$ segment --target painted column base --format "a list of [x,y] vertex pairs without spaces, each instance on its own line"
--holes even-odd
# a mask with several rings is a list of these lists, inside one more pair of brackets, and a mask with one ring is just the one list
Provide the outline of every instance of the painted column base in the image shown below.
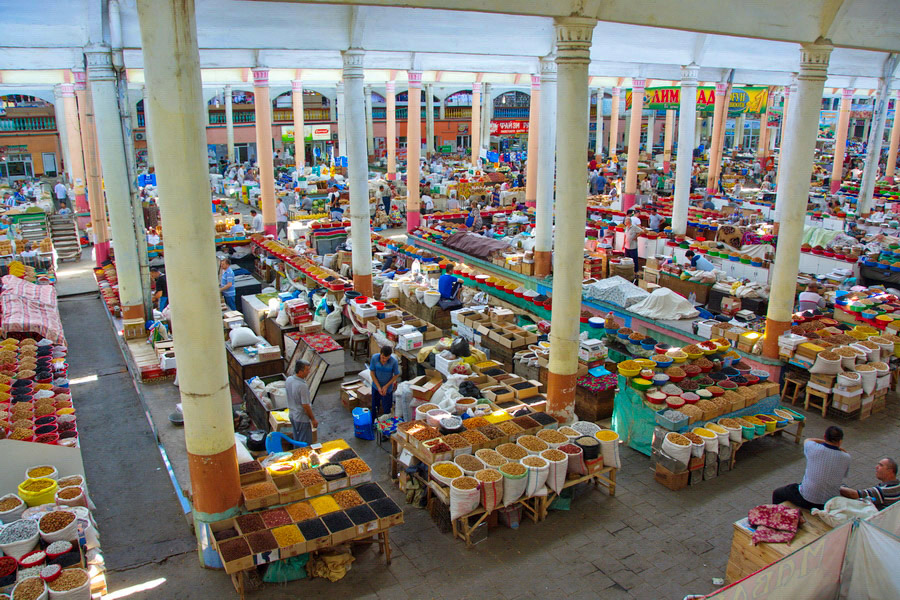
[[210,455],[201,455],[188,453],[193,509],[195,514],[217,515],[237,509],[241,503],[241,490],[237,462],[236,450],[233,444],[231,447],[221,452]]
[[779,355],[778,340],[781,335],[790,329],[792,323],[788,322],[777,321],[767,318],[766,323],[765,334],[763,344],[763,356],[768,358],[777,359]]
[[706,189],[707,194],[712,195],[716,194],[717,192],[718,191],[714,188],[708,187]]
[[637,195],[633,193],[622,193],[623,210],[626,211],[632,208],[635,204]]
[[664,174],[669,174],[671,170],[671,162],[669,161],[664,161],[663,164],[663,170]]
[[121,307],[123,319],[139,319],[143,320],[145,316],[144,311],[144,307],[141,303],[140,305],[122,305]]
[[536,200],[534,199],[528,200],[530,199],[526,199],[525,202],[526,207],[536,207]]
[[[547,408],[547,412],[556,419],[562,422],[571,422],[574,416],[575,400],[575,396],[577,381],[577,374],[574,373],[565,375],[549,372],[548,377],[547,397],[548,401]],[[577,360],[574,356],[572,360]]]
[[357,275],[353,274],[353,282],[354,290],[360,293],[360,294],[371,298],[373,294],[372,274],[364,275]]
[[893,184],[895,183],[895,178],[892,174],[891,176],[885,176],[886,183]]
[[386,172],[386,180],[389,181],[396,181],[396,173],[392,173],[388,172],[387,174]]
[[832,180],[830,184],[830,193],[833,194],[837,193],[839,191],[842,182],[840,180],[834,181],[836,180]]
[[552,251],[534,251],[535,271],[535,276],[540,278],[549,276],[551,272],[552,260]]
[[264,232],[266,235],[270,235],[277,236],[277,225],[275,224],[264,224]]
[[99,242],[95,243],[94,247],[95,261],[97,266],[100,266],[109,259],[110,248],[110,244],[107,240],[106,242]]
[[418,209],[414,210],[407,209],[407,231],[410,232],[418,229],[421,223],[421,214]]

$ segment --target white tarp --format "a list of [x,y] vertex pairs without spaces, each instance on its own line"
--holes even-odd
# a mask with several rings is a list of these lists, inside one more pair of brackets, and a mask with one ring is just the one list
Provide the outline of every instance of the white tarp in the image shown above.
[[860,521],[849,542],[841,578],[842,582],[840,598],[849,600],[864,599],[879,599],[900,598],[900,539],[866,521]]
[[649,318],[663,320],[677,320],[696,317],[700,314],[692,305],[690,301],[668,288],[658,288],[642,301],[633,305],[628,309],[632,312]]

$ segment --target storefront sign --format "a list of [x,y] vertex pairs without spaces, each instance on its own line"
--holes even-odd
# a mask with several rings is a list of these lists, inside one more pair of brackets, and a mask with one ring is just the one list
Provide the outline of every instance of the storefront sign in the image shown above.
[[[768,92],[768,87],[734,87],[732,91],[729,106],[729,113],[762,113],[766,107]],[[680,101],[680,86],[675,86],[649,88],[645,89],[644,108],[652,110],[678,109]],[[697,91],[697,110],[703,112],[710,112],[714,110],[715,100],[715,87],[699,87]],[[631,90],[626,90],[626,110],[631,108]]]
[[[311,125],[304,125],[304,142],[319,141],[327,141],[331,139],[330,127],[315,126]],[[294,143],[295,139],[295,131],[293,126],[281,126],[282,143]]]
[[438,152],[445,154],[448,154],[453,152],[453,146],[449,145],[444,145],[437,148]]
[[491,120],[490,134],[493,136],[502,135],[511,135],[528,133],[529,124],[529,120]]

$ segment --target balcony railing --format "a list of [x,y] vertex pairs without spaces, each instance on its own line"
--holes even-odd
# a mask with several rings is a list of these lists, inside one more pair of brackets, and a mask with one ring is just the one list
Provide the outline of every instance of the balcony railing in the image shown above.
[[525,119],[529,118],[530,110],[528,107],[494,107],[494,118],[499,119]]
[[449,106],[445,108],[445,119],[471,119],[471,106]]
[[[386,107],[372,107],[373,120],[386,120]],[[398,120],[406,120],[408,109],[404,106],[399,106],[395,108],[395,118]],[[434,119],[440,119],[440,108],[436,105],[434,108]],[[426,119],[426,107],[421,107],[421,118]]]
[[[249,110],[251,111],[233,111],[233,123],[238,124],[255,123],[255,111]],[[224,112],[209,113],[209,125],[226,125],[226,116]]]
[[47,117],[24,117],[4,118],[0,119],[0,131],[37,131],[52,130],[56,129],[55,117],[49,116]]

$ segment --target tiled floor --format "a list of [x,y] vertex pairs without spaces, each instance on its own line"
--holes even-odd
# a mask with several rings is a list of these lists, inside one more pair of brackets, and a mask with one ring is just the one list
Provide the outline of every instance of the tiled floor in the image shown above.
[[[393,563],[387,568],[372,548],[358,551],[352,570],[337,584],[318,579],[269,586],[250,596],[276,599],[323,595],[346,598],[523,600],[549,597],[594,598],[680,599],[687,594],[713,591],[713,578],[723,577],[730,548],[733,522],[745,516],[749,508],[769,501],[773,488],[800,480],[804,467],[803,450],[788,439],[765,438],[745,446],[739,453],[735,470],[675,493],[654,482],[649,458],[624,447],[616,497],[610,498],[604,491],[589,490],[577,495],[569,511],[554,511],[540,525],[525,520],[517,530],[492,529],[485,541],[471,549],[439,531],[424,510],[406,506],[405,524],[392,530]],[[151,497],[131,510],[127,505],[131,494],[141,491],[125,478],[121,496],[115,488],[117,478],[107,478],[104,496],[110,506],[98,512],[101,535],[126,521],[128,509],[145,522],[134,530],[133,546],[153,545],[147,564],[114,555],[118,546],[110,544],[106,559],[111,566],[129,563],[109,573],[109,589],[131,600],[174,598],[181,600],[236,597],[228,575],[199,567],[196,553],[184,548],[189,535],[186,525],[161,537],[152,523],[169,526],[183,518],[171,496],[156,504]],[[864,421],[844,422],[845,444],[853,458],[848,484],[873,485],[876,460],[885,455],[900,458],[900,426],[897,397],[891,394],[887,410]],[[340,405],[336,382],[323,386],[314,407],[321,424],[320,439],[345,437],[374,468],[386,487],[388,454],[371,442],[353,439],[351,417]],[[183,432],[164,420],[178,398],[176,387],[166,384],[138,387],[160,432],[160,436],[182,487],[187,488]],[[829,422],[811,413],[804,434],[819,438]],[[145,456],[128,456],[132,460],[163,466],[153,445],[144,445]],[[79,350],[73,343],[72,352],[91,352],[91,360],[119,350],[114,346]],[[124,447],[94,447],[89,456],[126,452]],[[150,429],[140,417],[127,424],[133,429]],[[113,410],[109,417],[112,427],[121,415]],[[347,368],[351,374],[362,366],[357,363]],[[402,504],[402,495],[396,489],[391,493]],[[122,539],[121,531],[107,536]],[[131,586],[154,586],[146,591]]]

